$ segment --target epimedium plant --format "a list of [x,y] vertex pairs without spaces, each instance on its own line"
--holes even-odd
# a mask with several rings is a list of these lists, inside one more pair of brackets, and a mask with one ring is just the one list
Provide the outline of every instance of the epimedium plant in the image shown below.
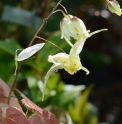
[[[47,73],[45,77],[43,89],[42,93],[43,93],[42,101],[44,98],[44,92],[46,85],[48,79],[51,74],[55,71],[59,69],[60,69],[64,68],[68,73],[72,75],[77,72],[77,71],[81,69],[87,72],[85,73],[88,74],[89,74],[89,72],[86,68],[82,66],[79,56],[80,53],[83,48],[84,43],[88,37],[92,36],[94,34],[98,33],[102,31],[106,31],[108,29],[104,29],[93,32],[89,34],[87,30],[86,31],[85,23],[84,25],[83,21],[76,17],[74,17],[68,14],[66,10],[66,14],[62,11],[61,11],[65,17],[65,18],[62,19],[65,20],[66,18],[66,21],[62,23],[61,21],[60,26],[62,34],[62,38],[64,37],[69,44],[70,46],[71,44],[71,49],[69,55],[63,52],[64,53],[59,53],[53,56],[50,55],[48,59],[48,61],[54,63],[54,64],[50,70]],[[21,52],[18,56],[16,55],[15,63],[17,61],[21,61],[26,59],[30,57],[34,54],[39,50],[41,49],[44,44],[43,43],[39,46],[38,44],[27,48]],[[70,41],[70,37],[73,37],[76,41],[75,45],[74,43],[73,45]],[[37,36],[37,38],[43,39],[41,38]],[[38,45],[39,49],[37,46]],[[54,12],[56,12],[55,10]]]
[[[16,90],[20,95],[22,98],[22,104],[28,109],[26,110],[30,110],[35,113],[33,114],[32,115],[30,119],[27,118],[27,113],[25,114],[22,110],[18,102],[19,101],[12,102],[12,99],[15,98],[15,97],[12,91],[15,87],[16,81],[21,68],[24,62],[24,60],[29,58],[32,56],[41,49],[43,50],[43,47],[45,47],[45,43],[43,43],[32,45],[35,39],[37,38],[42,40],[47,41],[52,44],[59,48],[62,52],[58,53],[54,55],[49,55],[48,60],[48,61],[54,65],[50,68],[45,77],[42,89],[42,100],[44,100],[44,94],[46,87],[46,86],[48,79],[56,70],[61,69],[65,69],[68,73],[72,75],[76,73],[81,69],[85,71],[87,75],[88,73],[89,75],[89,70],[82,66],[81,61],[79,55],[80,54],[87,39],[93,35],[102,31],[106,31],[108,29],[103,29],[90,33],[90,31],[86,29],[85,25],[82,20],[74,16],[68,14],[68,13],[65,8],[61,5],[61,0],[56,4],[56,5],[48,16],[44,21],[35,34],[32,39],[28,47],[20,52],[18,56],[17,53],[17,49],[15,56],[15,66],[16,64],[15,76],[14,81],[12,87],[8,90],[8,88],[2,80],[1,83],[1,91],[0,93],[2,97],[0,100],[1,101],[0,106],[0,123],[3,124],[32,124],[39,124],[43,123],[48,124],[59,124],[60,122],[56,119],[54,115],[48,111],[44,110],[40,108],[31,101],[23,94],[20,91]],[[58,12],[56,11],[60,11],[63,13],[64,17],[60,23],[61,34],[61,38],[64,38],[71,48],[68,55],[67,53],[66,53],[59,47],[45,39],[38,36],[38,34],[47,21],[53,13]],[[121,14],[121,10],[118,2],[115,0],[112,1],[106,0],[108,4],[108,7],[111,12],[117,14],[119,17]],[[79,116],[73,117],[75,121],[81,120],[80,119],[80,114],[77,107],[76,106],[76,111],[75,111],[73,111],[71,107],[70,112],[71,116],[72,116],[74,112]],[[56,10],[56,8],[60,5],[63,7],[64,11],[62,10]],[[76,41],[74,44],[71,42],[70,37],[74,38]],[[18,61],[22,61],[21,62],[18,67]],[[21,120],[17,119],[21,117]]]

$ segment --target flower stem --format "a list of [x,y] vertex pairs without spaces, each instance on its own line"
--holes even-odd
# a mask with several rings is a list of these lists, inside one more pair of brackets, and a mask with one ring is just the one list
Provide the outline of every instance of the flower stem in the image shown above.
[[29,45],[30,46],[31,46],[33,42],[37,35],[43,27],[47,21],[53,13],[58,6],[59,6],[62,1],[63,0],[60,0],[52,10],[48,16],[47,15],[47,19],[46,17],[43,22],[33,37]]
[[16,73],[12,86],[8,95],[7,101],[8,103],[9,104],[12,92],[15,87],[16,81],[21,68],[24,62],[25,61],[22,61],[19,66],[16,72]]
[[[38,34],[45,24],[50,17],[56,9],[58,7],[62,1],[63,0],[59,0],[59,1],[56,5],[52,10],[49,15],[45,18],[43,22],[33,37],[28,46],[28,47],[32,45],[34,41]],[[16,73],[12,86],[10,92],[9,92],[7,100],[8,104],[9,104],[12,92],[15,87],[16,81],[21,68],[24,62],[25,61],[22,61],[19,66]]]
[[55,44],[50,41],[45,39],[38,36],[35,37],[37,38],[44,41],[48,42],[53,45],[59,49],[63,52],[65,53],[66,52]]

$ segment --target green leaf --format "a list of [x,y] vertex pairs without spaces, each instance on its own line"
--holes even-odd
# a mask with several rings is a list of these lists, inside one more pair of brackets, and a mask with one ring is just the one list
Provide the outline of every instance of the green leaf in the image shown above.
[[1,50],[0,53],[0,76],[6,83],[7,81],[8,80],[10,76],[14,76],[14,70],[15,66],[14,61],[14,57],[5,52]]
[[75,110],[76,114],[80,116],[81,117],[83,113],[83,110],[87,102],[88,98],[89,95],[91,91],[94,86],[92,83],[88,88],[84,91],[79,99],[79,100],[76,105]]
[[[64,90],[60,91],[62,92],[57,92],[57,94],[53,97],[52,104],[53,104],[57,105],[61,107],[65,107],[78,96],[80,95],[81,90],[85,89],[84,88],[84,86],[77,86],[69,85],[65,85]],[[58,103],[56,102],[59,101]]]
[[88,112],[85,122],[87,124],[98,124],[98,111],[96,107],[90,103],[87,103],[86,107],[88,111]]
[[35,103],[42,100],[41,99],[42,94],[38,86],[38,81],[39,81],[36,77],[31,74],[33,73],[26,73],[26,77],[28,85],[29,86],[32,98],[32,99]]
[[[60,77],[59,73],[54,74],[56,75],[50,77],[47,84],[47,87],[52,90],[56,89],[58,84],[61,82],[60,81]],[[59,83],[58,83],[58,82],[59,82]]]
[[15,50],[19,48],[20,48],[20,47],[15,39],[8,39],[4,41],[0,40],[0,49],[14,56],[15,54]]
[[10,6],[7,5],[5,6],[4,7],[2,15],[2,20],[5,21],[20,25],[29,27],[33,29],[34,31],[38,31],[37,30],[43,21],[44,20],[36,16],[33,12],[29,12],[29,11],[23,9],[17,8]]
[[77,122],[80,122],[78,121],[83,122],[84,122],[84,120],[86,117],[88,113],[88,109],[86,108],[88,97],[94,85],[92,83],[82,94],[79,99],[76,103],[74,109],[74,113],[73,111],[73,107],[72,109],[70,105],[70,109],[69,107],[71,113],[70,113],[73,119]]

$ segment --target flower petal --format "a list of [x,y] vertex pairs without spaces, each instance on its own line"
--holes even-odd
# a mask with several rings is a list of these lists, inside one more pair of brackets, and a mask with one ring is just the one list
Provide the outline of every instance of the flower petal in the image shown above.
[[46,75],[44,81],[44,83],[42,91],[42,102],[44,99],[44,94],[46,86],[48,79],[51,75],[52,74],[57,70],[60,69],[62,69],[62,64],[58,63],[59,64],[54,64],[49,70]]
[[48,58],[48,61],[51,62],[55,64],[60,63],[62,64],[66,62],[67,60],[68,58],[69,60],[69,55],[65,53],[59,53],[57,54],[52,56],[51,54]]
[[71,21],[66,18],[63,18],[61,22],[60,23],[61,34],[61,38],[62,40],[65,36],[69,41],[70,39],[70,34],[68,30],[67,29],[67,24]]
[[86,72],[86,76],[87,75],[90,73],[88,69],[82,66],[81,69],[85,71]]
[[74,44],[70,51],[70,55],[76,54],[74,55],[79,55],[83,48],[85,41],[85,39],[82,39],[82,38]]
[[83,21],[80,19],[74,16],[70,15],[66,15],[65,18],[63,18],[60,24],[60,26],[62,34],[61,38],[65,38],[65,39],[69,44],[70,45],[72,46],[72,43],[70,43],[70,37],[72,37],[77,40],[78,40],[82,37],[83,38],[84,36],[84,39],[89,38],[87,37],[91,37],[90,36],[87,30],[86,31],[86,27]]
[[39,43],[41,44],[37,44],[32,46],[25,49],[21,52],[20,53],[17,57],[17,61],[22,61],[32,56],[33,55],[43,47],[45,43]]
[[64,36],[64,38],[71,47],[73,47],[73,45],[68,38]]
[[68,29],[68,26],[71,21],[70,20],[66,15],[66,18],[63,18],[61,22],[60,23],[61,35],[61,39],[63,39],[63,37],[72,48],[73,45],[70,41],[70,37],[71,35]]
[[95,34],[103,31],[107,31],[109,29],[104,28],[106,29],[101,29],[93,32],[89,34],[91,35],[90,36],[94,35]]
[[75,16],[73,16],[72,20],[72,24],[75,32],[77,36],[76,37],[75,39],[78,40],[82,37],[86,38],[85,39],[89,37],[90,37],[90,36],[83,21]]

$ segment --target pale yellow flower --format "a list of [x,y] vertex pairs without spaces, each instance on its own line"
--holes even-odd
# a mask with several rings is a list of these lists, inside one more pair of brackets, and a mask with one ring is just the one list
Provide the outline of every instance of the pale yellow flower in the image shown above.
[[89,33],[90,31],[86,29],[86,27],[83,21],[75,16],[69,15],[65,15],[64,13],[64,17],[60,23],[61,34],[61,38],[63,38],[67,41],[70,46],[74,46],[73,45],[70,41],[70,37],[73,37],[76,41],[76,42],[80,40],[81,38],[85,40],[84,41],[91,36],[102,31],[108,30],[106,29],[99,30],[91,33]]
[[50,68],[45,77],[44,83],[43,94],[43,98],[44,96],[44,92],[46,85],[48,79],[52,73],[59,69],[65,69],[68,73],[72,75],[76,73],[77,71],[81,70],[81,69],[85,71],[87,75],[89,74],[89,70],[82,66],[79,55],[82,49],[84,44],[84,40],[82,39],[81,39],[75,43],[71,49],[69,54],[65,53],[59,53],[55,55],[50,55],[48,59],[49,62],[53,63],[53,66]]
[[111,0],[106,0],[108,4],[108,8],[110,11],[110,12],[114,13],[119,16],[121,16],[122,12],[122,8],[121,10],[119,3],[115,0],[109,1]]

